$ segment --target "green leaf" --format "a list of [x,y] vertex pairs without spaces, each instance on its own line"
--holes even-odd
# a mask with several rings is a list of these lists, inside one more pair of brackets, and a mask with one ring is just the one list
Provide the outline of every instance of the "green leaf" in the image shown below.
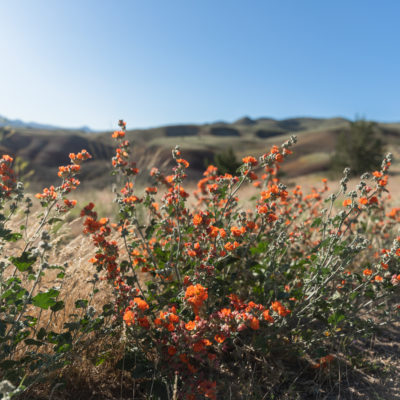
[[42,340],[46,335],[46,329],[42,327],[38,332],[37,335],[36,335],[39,340]]
[[60,310],[64,309],[65,304],[64,303],[64,302],[60,300],[61,301],[57,301],[54,305],[50,307],[53,312],[56,312]]
[[4,238],[8,241],[11,242],[15,242],[21,239],[22,238],[22,234],[18,233],[13,233],[8,235]]
[[68,331],[74,331],[78,330],[81,326],[79,322],[71,322],[69,323],[64,323],[64,329],[68,329]]
[[30,331],[26,330],[22,331],[20,331],[15,335],[13,339],[15,339],[12,341],[16,344],[20,342],[26,338],[30,335]]
[[53,306],[56,304],[56,300],[54,299],[58,296],[59,292],[59,291],[54,289],[50,289],[49,291],[37,294],[32,300],[34,305],[43,309],[48,309],[48,308]]
[[342,313],[338,311],[333,314],[329,316],[328,321],[331,324],[335,326],[341,321],[345,318],[345,315]]
[[102,357],[98,358],[95,362],[95,366],[99,366],[103,364],[106,360],[106,358],[105,357]]
[[21,279],[17,277],[13,277],[9,278],[6,282],[6,285],[8,286],[12,286],[10,285],[15,282],[19,284],[21,283]]
[[324,240],[320,243],[319,247],[321,248],[324,248],[328,246],[330,243],[331,239],[329,238],[328,238]]
[[103,313],[101,313],[105,316],[109,316],[113,314],[113,312],[114,308],[112,304],[108,303],[104,305],[103,306]]
[[32,253],[25,252],[24,251],[20,257],[10,257],[10,261],[15,265],[20,272],[23,272],[28,270],[35,262],[37,258],[38,257],[30,254]]
[[69,331],[61,334],[57,334],[54,332],[50,332],[48,336],[49,341],[56,344],[54,348],[55,351],[59,353],[65,352],[69,350],[72,346],[72,337],[70,332]]
[[70,343],[65,343],[55,347],[55,351],[58,353],[61,353],[69,351],[72,347],[72,344]]
[[57,265],[51,265],[46,268],[49,269],[58,270],[65,271],[65,267]]
[[264,253],[266,252],[269,246],[269,243],[263,241],[258,243],[257,247],[254,247],[250,249],[251,254],[254,255]]
[[29,315],[25,317],[25,324],[26,324],[31,327],[34,327],[35,326],[37,322],[37,318]]
[[322,219],[323,218],[319,217],[317,218],[312,222],[311,227],[316,227],[320,226],[322,222]]
[[354,301],[353,300],[360,294],[358,292],[353,292],[349,294],[350,300]]
[[155,220],[153,220],[151,225],[146,228],[145,232],[145,236],[148,241],[152,236],[155,230],[156,226],[152,224],[155,222],[153,221]]
[[14,233],[10,230],[8,229],[4,229],[4,227],[0,227],[0,237],[5,238],[3,239],[10,242],[14,242],[20,239],[23,236],[19,233]]
[[31,345],[40,346],[44,344],[43,342],[38,341],[34,339],[28,338],[27,340],[26,338],[24,342],[28,345]]
[[54,223],[63,221],[63,220],[59,218],[54,217],[48,220],[48,224],[54,224]]
[[75,303],[75,307],[78,308],[86,308],[88,305],[88,300],[84,299],[78,299]]

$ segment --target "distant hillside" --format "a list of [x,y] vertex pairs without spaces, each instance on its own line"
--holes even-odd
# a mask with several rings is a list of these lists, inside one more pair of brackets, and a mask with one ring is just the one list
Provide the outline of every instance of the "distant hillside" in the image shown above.
[[[342,118],[323,119],[319,118],[295,118],[280,120],[269,118],[252,119],[245,117],[231,123],[220,122],[200,125],[182,125],[166,126],[149,129],[128,130],[127,135],[128,139],[135,144],[134,158],[143,174],[137,179],[144,180],[149,170],[155,166],[167,171],[171,165],[171,150],[175,145],[179,144],[186,159],[190,162],[189,178],[197,179],[201,176],[207,162],[212,162],[215,154],[232,147],[238,158],[248,155],[260,156],[274,144],[280,144],[294,134],[298,135],[298,142],[291,157],[284,165],[284,171],[289,178],[313,172],[322,171],[328,169],[330,156],[334,150],[338,134],[342,131],[348,129],[349,121]],[[35,172],[33,178],[37,185],[57,184],[57,166],[67,164],[68,154],[85,148],[94,156],[85,166],[81,178],[85,186],[103,187],[111,184],[115,179],[109,175],[110,159],[114,153],[114,144],[111,138],[111,132],[93,133],[89,135],[84,132],[62,129],[29,128],[25,126],[11,128],[0,128],[0,151],[22,159],[30,163],[28,168]],[[388,146],[400,152],[400,124],[380,124],[378,125]]]
[[[50,130],[59,130],[63,129],[63,128],[51,125],[38,123],[34,122],[25,122],[19,119],[13,120],[8,119],[0,115],[0,127],[21,128],[31,129]],[[79,131],[85,132],[90,133],[88,132],[93,132],[89,127],[85,126],[84,126],[77,129]]]

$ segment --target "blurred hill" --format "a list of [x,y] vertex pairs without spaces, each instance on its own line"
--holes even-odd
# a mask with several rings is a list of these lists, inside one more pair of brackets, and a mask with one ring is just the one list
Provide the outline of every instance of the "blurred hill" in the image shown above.
[[[62,129],[62,128],[51,125],[38,123],[34,122],[25,122],[21,120],[17,119],[15,120],[11,120],[0,115],[0,127],[19,128],[37,129],[46,130],[58,130]],[[86,132],[93,132],[89,127],[85,126],[78,128],[78,130]]]
[[[349,121],[342,118],[294,118],[279,120],[268,118],[252,119],[248,117],[243,117],[232,123],[221,122],[199,125],[185,125],[165,126],[148,129],[128,130],[127,137],[134,145],[134,159],[141,170],[141,175],[137,178],[144,181],[153,166],[166,171],[171,165],[171,149],[178,144],[182,150],[183,157],[190,162],[189,178],[197,179],[201,176],[207,162],[212,163],[215,154],[232,147],[238,158],[248,155],[258,156],[269,150],[273,144],[279,145],[294,134],[299,138],[292,157],[286,162],[283,169],[288,177],[294,177],[328,169],[330,157],[334,151],[337,138],[341,131],[349,129]],[[7,127],[0,125],[0,152],[19,158],[29,163],[25,171],[33,170],[34,174],[29,180],[38,186],[58,184],[57,177],[58,166],[69,163],[68,153],[77,152],[84,148],[93,155],[93,159],[84,165],[81,177],[83,186],[101,188],[111,185],[114,180],[110,175],[110,160],[114,153],[114,144],[110,132],[95,133],[84,130],[72,130],[47,127],[47,128],[15,124]],[[383,139],[389,149],[400,149],[400,123],[378,123],[377,126],[382,133]]]

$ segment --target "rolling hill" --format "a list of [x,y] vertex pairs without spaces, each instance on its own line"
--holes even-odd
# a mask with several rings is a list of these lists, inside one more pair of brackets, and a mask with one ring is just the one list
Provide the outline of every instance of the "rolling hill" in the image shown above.
[[[197,179],[201,176],[207,162],[212,162],[215,154],[232,147],[238,158],[248,155],[260,156],[274,144],[280,144],[293,134],[297,135],[298,141],[292,157],[285,163],[284,171],[289,177],[293,177],[328,169],[330,156],[334,150],[337,137],[340,132],[348,129],[349,121],[342,118],[295,118],[280,120],[269,118],[252,119],[244,117],[232,123],[221,122],[199,125],[184,125],[164,126],[155,128],[128,130],[127,137],[135,145],[134,158],[142,172],[138,179],[144,181],[148,171],[155,166],[165,169],[171,166],[171,150],[176,144],[180,145],[183,155],[190,163],[189,178]],[[26,174],[29,170],[35,171],[30,180],[37,186],[57,184],[57,166],[69,163],[68,154],[85,148],[94,156],[85,166],[81,176],[84,186],[100,188],[110,185],[115,180],[109,174],[110,160],[114,153],[114,145],[110,132],[88,133],[84,130],[72,130],[56,128],[39,128],[22,124],[21,126],[0,127],[0,152],[11,155],[27,162]],[[379,123],[378,125],[389,148],[396,153],[400,148],[400,123]]]

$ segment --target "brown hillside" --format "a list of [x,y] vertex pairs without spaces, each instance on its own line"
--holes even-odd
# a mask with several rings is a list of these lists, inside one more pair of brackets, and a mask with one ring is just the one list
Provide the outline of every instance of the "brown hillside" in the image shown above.
[[[201,176],[207,162],[212,162],[215,154],[232,147],[238,158],[251,154],[257,156],[269,149],[271,145],[281,143],[286,140],[293,134],[297,135],[298,141],[293,155],[284,168],[285,173],[292,177],[314,172],[323,171],[328,168],[330,157],[334,151],[338,134],[343,130],[348,129],[349,121],[341,118],[324,119],[310,118],[294,118],[283,120],[276,120],[268,118],[252,119],[245,117],[230,124],[221,122],[201,125],[179,125],[137,130],[129,130],[127,134],[129,140],[135,144],[134,158],[142,172],[138,180],[144,180],[149,170],[155,166],[167,170],[171,165],[171,149],[180,144],[184,157],[191,163],[190,178],[197,178]],[[2,152],[20,158],[28,163],[25,173],[30,170],[35,171],[32,180],[35,187],[57,183],[57,167],[68,163],[68,153],[86,149],[93,155],[93,159],[88,162],[83,169],[81,179],[86,187],[104,188],[114,182],[109,173],[110,160],[114,153],[114,145],[110,132],[98,133],[85,133],[80,131],[62,130],[45,130],[21,128],[10,129],[0,128],[0,148]],[[378,124],[389,150],[398,152],[400,147],[400,124]]]

